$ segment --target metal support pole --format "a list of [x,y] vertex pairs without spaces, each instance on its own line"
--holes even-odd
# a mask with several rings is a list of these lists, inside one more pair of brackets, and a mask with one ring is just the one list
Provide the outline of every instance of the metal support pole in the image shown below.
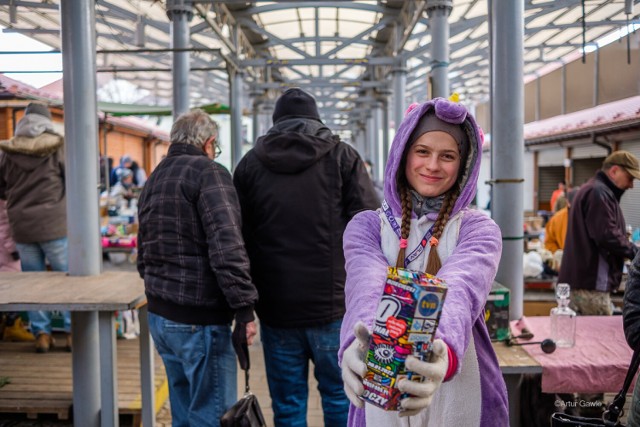
[[381,124],[381,104],[377,102],[372,105],[372,136],[370,152],[370,160],[373,166],[371,171],[373,180],[376,181],[380,180],[381,173],[379,172],[381,164],[380,148],[381,142],[380,134]]
[[373,161],[372,156],[373,158],[375,140],[374,115],[372,110],[367,114],[366,121],[366,138],[364,150],[364,154],[365,160]]
[[265,134],[271,128],[272,124],[272,115],[274,111],[274,102],[268,99],[264,101],[262,110],[261,119],[261,128],[265,131],[261,134]]
[[600,88],[599,81],[600,76],[599,57],[599,53],[600,51],[597,47],[593,54],[594,56],[594,81],[593,106],[597,106],[599,102],[599,86]]
[[382,131],[382,159],[380,171],[381,171],[380,177],[380,181],[383,181],[384,177],[384,172],[388,160],[389,146],[390,148],[389,139],[389,102],[385,100],[383,104]]
[[429,0],[427,6],[427,11],[429,19],[429,26],[431,34],[431,75],[433,86],[433,97],[442,97],[446,98],[450,96],[448,72],[449,64],[449,27],[448,18],[452,9],[452,0]]
[[357,148],[363,158],[367,157],[366,156],[366,152],[368,140],[368,120],[365,114],[362,120],[360,126],[360,135],[359,144]]
[[566,85],[566,65],[563,60],[562,64],[561,75],[561,114],[566,114],[566,94],[567,90]]
[[233,169],[238,164],[242,157],[242,104],[241,106],[243,77],[242,73],[236,71],[230,76],[231,80],[231,94],[230,98],[231,118],[232,162]]
[[382,143],[383,145],[382,129],[384,126],[382,123],[382,109],[383,105],[380,101],[375,103],[373,111],[373,133],[374,137],[373,146],[373,178],[377,181],[382,181],[382,177],[384,176],[384,171],[382,168]]
[[144,427],[155,427],[155,406],[156,402],[155,395],[154,376],[155,368],[153,344],[148,325],[148,306],[145,305],[139,309],[140,331],[140,373],[142,405],[142,421]]
[[355,137],[354,146],[355,149],[359,152],[361,156],[363,155],[364,151],[362,147],[364,146],[364,142],[363,142],[365,135],[365,131],[362,126],[361,122],[356,122],[357,129]]
[[402,61],[397,67],[392,70],[393,82],[393,96],[394,100],[393,107],[393,112],[394,128],[397,134],[399,125],[404,117],[406,106],[405,100],[406,94],[406,87],[407,71],[406,64]]
[[99,325],[100,357],[101,397],[101,425],[119,427],[118,397],[117,358],[115,319],[112,311],[102,311],[98,313]]
[[98,128],[95,65],[95,27],[94,8],[81,0],[73,0],[61,6],[63,62],[64,111],[66,119],[64,124],[65,132],[65,141],[67,218],[69,246],[69,274],[74,275],[98,275],[101,271],[102,254],[99,237],[98,172]]
[[535,105],[535,120],[538,121],[541,119],[541,114],[542,106],[541,107],[542,102],[541,77],[537,72],[535,73],[536,77],[536,84],[535,88],[536,92]]
[[103,147],[104,165],[105,187],[105,191],[107,195],[110,194],[110,173],[108,151],[108,130],[107,115],[105,112],[104,116],[103,127],[103,141],[102,139]]
[[[79,426],[96,427],[101,426],[101,399],[99,339],[98,312],[90,312],[72,311],[71,315],[73,336],[72,368],[73,376],[73,410],[74,424]],[[105,412],[112,409],[104,407]]]
[[253,104],[252,115],[252,143],[255,144],[255,142],[260,133],[259,124],[259,117],[260,107],[261,103],[257,102],[257,100],[254,100]]
[[[75,276],[100,275],[102,256],[99,238],[98,181],[98,125],[96,92],[95,9],[91,3],[83,0],[70,0],[60,3],[63,68],[64,109],[65,115],[65,183],[69,248],[68,253],[69,274]],[[100,423],[100,403],[101,399],[98,338],[98,315],[94,312],[73,312],[72,317],[72,328],[74,335],[74,350],[72,355],[74,416],[74,424],[89,427],[98,427]]]
[[[173,51],[173,66],[172,70],[173,84],[173,113],[174,121],[180,115],[189,111],[189,107],[190,89],[189,85],[190,55],[189,51]],[[171,30],[172,32],[172,48],[177,49],[189,49],[190,35],[189,23],[193,16],[191,3],[184,0],[169,0],[167,3],[167,15],[172,22]]]
[[494,179],[492,206],[494,219],[501,229],[503,242],[503,250],[496,280],[511,290],[510,319],[520,319],[523,313],[523,222],[524,208],[523,201],[524,139],[523,134],[524,112],[523,61],[524,17],[524,2],[508,0],[493,0],[490,10],[491,17],[492,47],[491,67],[492,75],[492,107],[491,118],[492,156]]

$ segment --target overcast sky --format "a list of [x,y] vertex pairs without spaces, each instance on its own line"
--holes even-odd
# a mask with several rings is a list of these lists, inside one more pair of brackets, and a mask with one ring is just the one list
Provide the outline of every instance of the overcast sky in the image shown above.
[[[61,73],[34,73],[30,74],[12,73],[6,71],[42,70],[40,71],[58,70],[62,70],[62,59],[61,54],[44,54],[18,55],[4,54],[0,56],[0,72],[4,73],[11,78],[28,84],[37,88],[44,86],[54,81],[58,80],[63,77]],[[3,28],[0,25],[0,45],[3,52],[10,51],[42,51],[51,50],[51,47],[30,38],[17,33],[7,33],[1,32]]]

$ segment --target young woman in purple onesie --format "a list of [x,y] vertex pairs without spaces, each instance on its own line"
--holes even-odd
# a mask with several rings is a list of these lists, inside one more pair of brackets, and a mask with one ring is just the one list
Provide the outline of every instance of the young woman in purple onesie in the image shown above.
[[[363,211],[351,220],[344,234],[344,248],[347,276],[345,291],[347,310],[342,326],[340,356],[346,391],[352,403],[349,415],[349,425],[358,427],[397,426],[508,426],[508,406],[506,389],[485,323],[483,310],[498,267],[502,247],[500,230],[490,217],[468,207],[475,195],[482,151],[483,133],[464,106],[441,98],[437,98],[409,109],[393,141],[385,172],[384,203],[378,211]],[[363,393],[362,378],[367,370],[363,360],[389,265],[395,267],[397,260],[404,260],[405,268],[434,274],[446,282],[448,289],[430,361],[424,362],[410,356],[406,360],[407,369],[423,375],[426,379],[422,384],[400,379],[398,388],[412,396],[401,401],[402,411],[385,411],[358,398]]]

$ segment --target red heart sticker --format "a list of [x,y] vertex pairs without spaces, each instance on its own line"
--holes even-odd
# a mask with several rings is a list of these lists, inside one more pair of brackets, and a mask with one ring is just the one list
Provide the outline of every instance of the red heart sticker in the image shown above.
[[397,338],[403,335],[407,329],[407,325],[405,321],[398,319],[391,315],[386,322],[386,327],[389,332],[389,336],[392,338]]

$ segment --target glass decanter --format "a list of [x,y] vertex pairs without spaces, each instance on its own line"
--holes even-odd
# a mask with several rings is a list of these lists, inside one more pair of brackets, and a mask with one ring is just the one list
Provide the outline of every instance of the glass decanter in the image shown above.
[[576,312],[569,307],[570,286],[566,283],[558,283],[556,286],[556,298],[558,306],[552,309],[550,314],[551,324],[551,337],[555,342],[558,347],[563,348],[573,347],[575,343],[576,321]]

